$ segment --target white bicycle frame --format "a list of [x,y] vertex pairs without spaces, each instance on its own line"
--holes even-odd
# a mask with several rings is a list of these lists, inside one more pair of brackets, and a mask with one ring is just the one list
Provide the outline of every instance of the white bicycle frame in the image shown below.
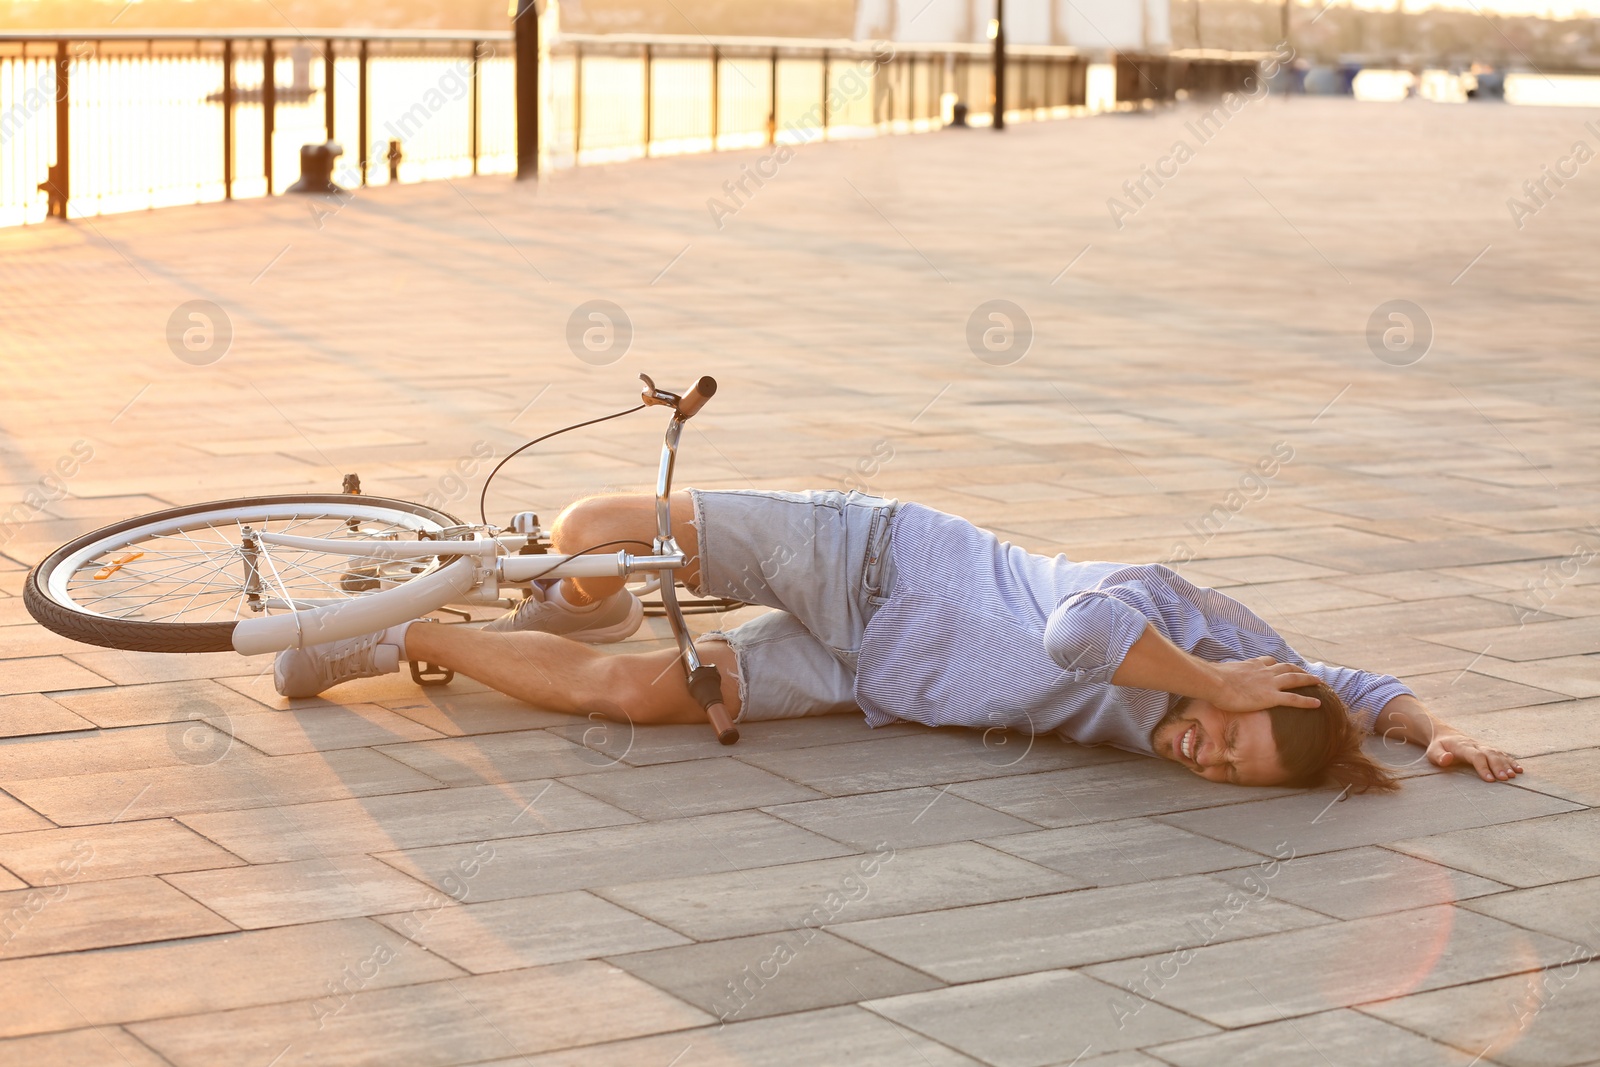
[[531,541],[528,535],[493,534],[465,540],[402,541],[306,537],[262,531],[248,534],[255,558],[254,569],[286,591],[285,583],[277,579],[272,547],[347,555],[367,560],[448,559],[432,572],[367,595],[333,601],[293,601],[287,594],[267,602],[289,609],[283,613],[241,619],[233,629],[233,649],[244,655],[271,653],[373,633],[451,604],[488,605],[500,603],[502,585],[517,587],[538,579],[621,577],[650,573],[660,576],[659,592],[689,672],[701,666],[677,604],[672,573],[687,562],[672,535],[670,500],[675,459],[682,427],[716,391],[714,379],[703,378],[684,396],[658,389],[647,375],[641,374],[643,404],[672,407],[674,414],[665,432],[656,487],[657,530],[651,554],[637,555],[624,551],[602,555],[516,554]]

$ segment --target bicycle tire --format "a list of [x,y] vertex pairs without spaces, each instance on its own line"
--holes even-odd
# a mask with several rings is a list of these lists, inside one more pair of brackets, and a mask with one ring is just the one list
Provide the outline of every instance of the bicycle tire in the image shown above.
[[68,597],[66,604],[58,597],[60,582],[53,582],[63,564],[99,544],[114,545],[122,535],[171,527],[205,514],[226,517],[227,512],[245,512],[239,518],[251,519],[249,512],[299,506],[314,508],[352,509],[373,513],[387,511],[410,518],[412,528],[443,528],[462,525],[457,517],[430,507],[396,499],[352,494],[292,494],[240,498],[177,507],[124,520],[75,538],[53,551],[30,571],[24,585],[24,607],[35,620],[54,633],[85,644],[130,651],[169,653],[198,653],[232,651],[237,618],[218,621],[172,622],[113,617],[87,610]]

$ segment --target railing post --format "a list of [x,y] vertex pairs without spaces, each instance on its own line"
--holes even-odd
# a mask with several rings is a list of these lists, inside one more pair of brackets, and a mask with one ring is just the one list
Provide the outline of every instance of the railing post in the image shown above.
[[917,53],[912,53],[908,56],[907,69],[907,110],[908,132],[915,132],[915,125],[917,118]]
[[778,120],[778,70],[779,58],[778,51],[775,46],[770,53],[769,98],[768,143],[769,147],[775,145]]
[[358,139],[359,166],[362,186],[366,186],[368,182],[369,150],[368,103],[369,81],[368,77],[369,41],[363,38],[359,43],[358,64]]
[[222,91],[224,174],[225,200],[233,199],[234,165],[234,118],[235,98],[234,75],[234,40],[224,40],[223,57],[223,86]]
[[578,166],[581,152],[581,140],[583,128],[583,56],[581,43],[574,42],[573,50],[573,109],[574,117],[573,150],[573,167]]
[[1004,17],[1003,12],[1004,0],[996,0],[995,13],[996,31],[993,50],[993,94],[994,98],[992,128],[996,130],[1005,130],[1006,82],[1006,63]]
[[471,90],[470,113],[470,150],[472,162],[472,175],[477,176],[479,172],[481,96],[479,79],[480,71],[480,54],[482,42],[474,41],[471,45]]
[[39,187],[47,193],[47,216],[66,220],[68,216],[68,203],[70,195],[70,64],[67,41],[57,41],[56,71],[56,161],[48,170],[46,182]]
[[650,158],[653,129],[653,46],[647,42],[643,47],[643,153],[645,158]]
[[332,142],[335,138],[335,64],[334,41],[328,38],[325,42],[324,68],[325,140]]
[[266,184],[266,196],[274,195],[273,160],[273,148],[276,98],[274,42],[270,37],[263,41],[263,78],[262,85],[264,168]]
[[534,0],[517,0],[514,24],[516,76],[517,180],[537,179],[539,164],[539,17]]
[[821,139],[826,141],[830,122],[829,104],[831,69],[831,52],[827,49],[823,49],[822,57]]
[[710,112],[711,134],[711,151],[715,153],[718,149],[720,114],[720,63],[719,54],[714,44],[710,49],[711,76],[710,80],[711,90]]

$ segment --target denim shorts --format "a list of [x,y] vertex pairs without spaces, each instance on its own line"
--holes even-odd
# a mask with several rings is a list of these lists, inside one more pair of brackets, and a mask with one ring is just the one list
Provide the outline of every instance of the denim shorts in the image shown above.
[[716,631],[704,639],[724,641],[736,654],[741,708],[739,720],[745,722],[857,711],[854,688],[857,659],[866,624],[888,596],[893,577],[888,528],[899,501],[853,492],[690,491],[699,541],[701,586],[696,595],[726,597],[775,609],[727,632]]

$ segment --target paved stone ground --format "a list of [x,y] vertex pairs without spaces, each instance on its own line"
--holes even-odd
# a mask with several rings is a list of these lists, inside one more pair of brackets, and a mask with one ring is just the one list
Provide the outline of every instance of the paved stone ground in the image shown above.
[[[1581,138],[1590,112],[1294,100],[1250,105],[1117,230],[1104,202],[1188,132],[1185,110],[810,148],[717,230],[704,204],[754,156],[684,158],[562,175],[537,190],[491,179],[372,191],[319,225],[299,200],[212,206],[2,232],[4,497],[19,503],[74,445],[93,454],[2,546],[0,625],[0,1062],[24,1064],[998,1064],[1576,1064],[1593,1061],[1600,935],[1600,599],[1593,238],[1600,206],[1586,170],[1518,230],[1503,201]],[[754,726],[728,751],[700,727],[609,729],[516,705],[463,679],[440,691],[385,677],[285,707],[257,659],[141,655],[76,646],[33,625],[20,606],[24,568],[71,534],[160,505],[267,491],[330,490],[359,470],[369,491],[472,507],[449,473],[483,440],[495,448],[629,402],[640,369],[676,384],[712,372],[724,388],[684,440],[683,480],[705,486],[855,485],[961,512],[1036,550],[1137,561],[1192,558],[1183,572],[1248,601],[1308,655],[1403,675],[1450,720],[1521,755],[1529,773],[1514,786],[1432,771],[1414,749],[1384,753],[1411,777],[1398,797],[1354,798],[1208,785],[1167,764],[1042,740],[999,747],[970,732],[865,728],[852,716]],[[585,489],[649,484],[660,420],[636,415],[514,464],[492,496],[494,517],[528,505],[548,516]],[[604,367],[575,359],[564,338],[572,309],[593,298],[622,304],[636,331],[626,355]],[[969,314],[990,298],[1019,303],[1036,333],[1024,358],[1001,366],[977,359],[964,337]],[[173,309],[198,298],[227,310],[232,350],[204,367],[175,359],[164,336]],[[1378,360],[1364,336],[1374,308],[1395,298],[1426,309],[1433,340]],[[1272,478],[1246,477],[1276,452]]]

